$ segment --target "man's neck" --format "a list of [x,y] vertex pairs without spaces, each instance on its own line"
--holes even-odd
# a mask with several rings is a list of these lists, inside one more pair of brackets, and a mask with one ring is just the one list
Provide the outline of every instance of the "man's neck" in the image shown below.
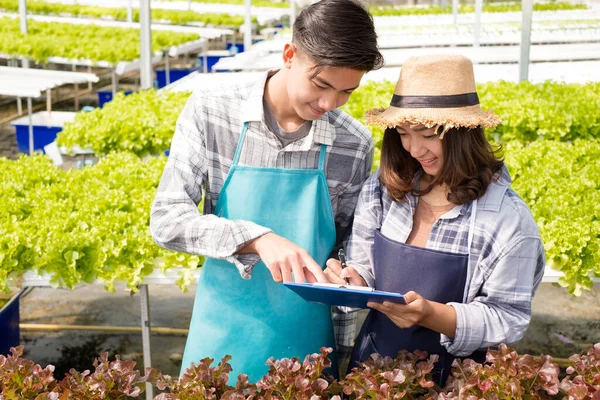
[[290,103],[287,91],[287,70],[283,69],[280,70],[268,80],[265,86],[264,97],[267,104],[271,112],[281,127],[286,131],[290,132],[295,131],[305,122],[296,112]]

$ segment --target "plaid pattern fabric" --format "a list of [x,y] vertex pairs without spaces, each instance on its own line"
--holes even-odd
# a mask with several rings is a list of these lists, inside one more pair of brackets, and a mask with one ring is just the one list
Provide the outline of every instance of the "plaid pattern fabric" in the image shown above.
[[[511,180],[505,167],[502,172],[477,203],[477,211],[471,251],[471,275],[466,304],[450,303],[457,312],[457,328],[455,337],[451,338],[441,335],[441,342],[452,355],[465,356],[478,349],[496,345],[500,343],[513,343],[522,338],[531,318],[531,301],[537,287],[542,280],[545,263],[545,253],[536,224],[526,204],[510,187]],[[399,242],[405,243],[411,231],[418,198],[410,193],[403,202],[394,202],[388,197],[386,189],[380,183],[378,170],[365,184],[360,195],[348,248],[348,264],[356,268],[371,287],[375,282],[373,262],[374,232],[379,228],[384,236]],[[473,202],[452,209],[434,223],[426,247],[430,249],[455,253],[469,254],[468,239],[470,218]],[[400,274],[403,266],[400,260],[397,267]]]
[[[335,220],[337,238],[335,252],[349,236],[355,207],[362,185],[370,174],[373,157],[373,143],[370,131],[344,112],[337,109],[327,113],[313,123],[308,135],[282,148],[281,142],[266,126],[263,109],[263,93],[267,77],[275,72],[269,72],[258,81],[211,90],[197,91],[192,94],[178,119],[169,157],[151,211],[151,232],[156,243],[167,249],[226,260],[234,264],[244,279],[250,279],[253,266],[260,260],[256,254],[234,254],[249,242],[271,230],[248,221],[228,220],[213,215],[220,192],[229,171],[244,122],[248,122],[248,129],[239,160],[240,165],[302,169],[317,168],[321,144],[327,144],[325,171]],[[339,327],[341,345],[352,346],[344,327],[353,326],[354,316],[344,315],[333,318]],[[203,213],[199,212],[198,207],[204,195]],[[252,196],[252,193],[240,193],[240,196]]]

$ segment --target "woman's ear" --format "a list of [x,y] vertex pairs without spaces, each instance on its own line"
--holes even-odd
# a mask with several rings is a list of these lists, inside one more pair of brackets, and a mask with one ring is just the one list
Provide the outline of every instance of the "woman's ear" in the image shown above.
[[283,54],[284,67],[290,69],[292,65],[294,59],[298,58],[298,54],[296,46],[292,43],[286,43],[284,47]]

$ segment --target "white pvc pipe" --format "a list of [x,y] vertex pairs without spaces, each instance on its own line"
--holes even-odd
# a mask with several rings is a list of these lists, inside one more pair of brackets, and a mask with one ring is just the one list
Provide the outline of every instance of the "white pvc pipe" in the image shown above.
[[483,0],[475,0],[475,13],[474,36],[474,47],[479,47],[480,45],[481,22],[482,10]]
[[127,15],[127,22],[132,23],[133,21],[133,14],[132,10],[133,6],[133,0],[128,0]]
[[252,45],[252,28],[251,5],[251,0],[245,0],[245,12],[244,35],[244,51],[249,51]]
[[140,15],[140,67],[141,89],[149,89],[153,87],[151,56],[151,23],[150,4],[150,0],[141,0],[139,13]]
[[29,138],[29,155],[32,155],[34,150],[34,144],[32,115],[32,102],[30,97],[28,97],[27,100],[28,111],[29,131],[28,130]]
[[458,0],[452,0],[452,6],[453,20],[453,24],[456,25],[457,25],[458,21],[458,8],[459,4]]
[[19,4],[18,2],[19,7],[20,25],[20,29],[21,33],[28,33],[27,16],[27,11],[26,0],[19,0]]
[[296,17],[296,0],[290,0],[290,26],[293,27]]
[[169,60],[169,56],[168,52],[165,52],[165,69],[166,81],[166,85],[169,85],[170,83],[170,73]]
[[520,48],[519,73],[519,80],[524,81],[528,80],[528,75],[530,59],[531,36],[532,24],[533,4],[533,0],[522,0],[522,34]]
[[[151,348],[150,341],[151,327],[149,305],[149,296],[148,285],[140,285],[141,317],[142,338],[143,346],[143,355],[145,368],[151,367]],[[153,400],[153,388],[151,383],[146,383],[146,400]]]

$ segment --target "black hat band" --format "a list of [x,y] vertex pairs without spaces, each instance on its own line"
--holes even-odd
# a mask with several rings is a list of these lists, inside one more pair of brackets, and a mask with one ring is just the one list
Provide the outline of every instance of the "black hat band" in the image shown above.
[[474,93],[470,93],[454,95],[434,96],[405,96],[393,95],[390,105],[395,107],[404,108],[454,108],[478,105],[479,101],[477,93],[475,91]]

